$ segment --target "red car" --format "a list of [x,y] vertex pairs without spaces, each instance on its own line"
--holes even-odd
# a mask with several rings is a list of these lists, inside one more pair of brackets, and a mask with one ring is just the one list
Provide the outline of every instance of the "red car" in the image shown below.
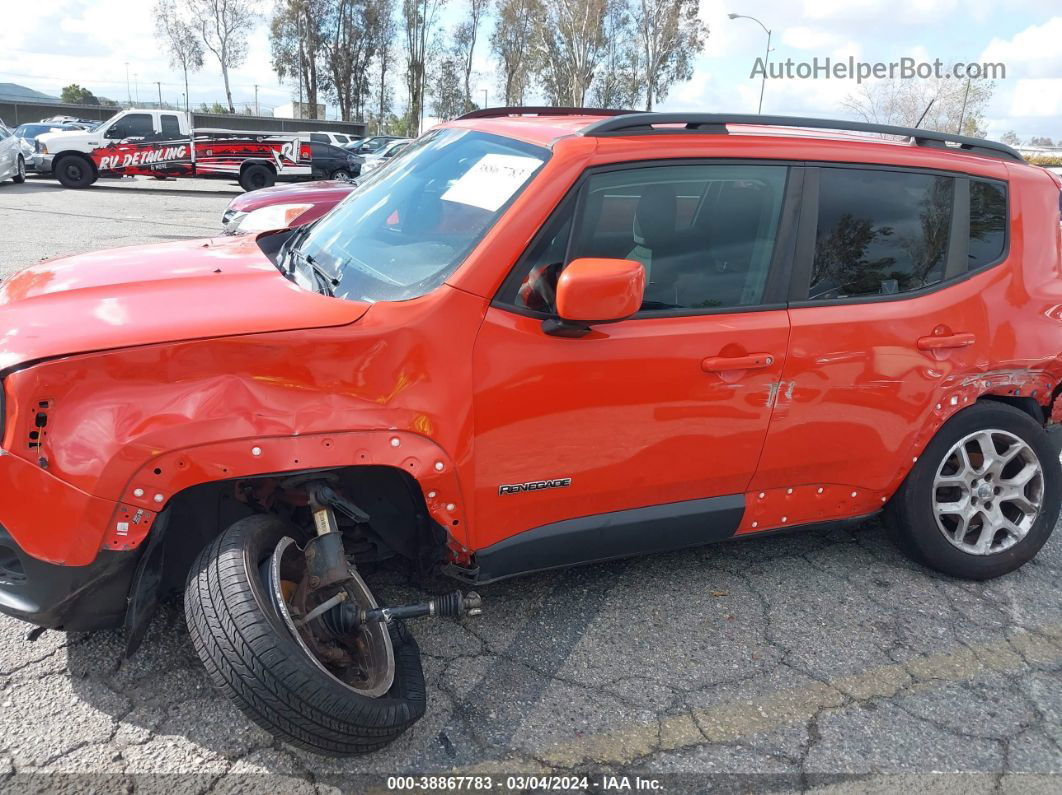
[[328,180],[279,185],[243,193],[233,199],[224,213],[222,219],[223,231],[227,234],[243,234],[295,227],[313,222],[328,212],[354,189],[356,183],[346,180]]
[[278,232],[105,251],[31,266],[0,286],[0,369],[4,396],[0,483],[0,610],[40,625],[79,630],[124,625],[134,649],[160,593],[183,586],[191,637],[214,682],[254,720],[285,741],[322,754],[354,754],[382,747],[424,714],[426,699],[418,648],[403,618],[474,615],[482,600],[462,591],[401,606],[378,606],[361,573],[384,558],[404,559],[414,572],[443,571],[472,586],[527,572],[884,515],[903,552],[944,575],[980,579],[1003,575],[1031,560],[1051,535],[1059,514],[1062,468],[1045,426],[1062,420],[1062,246],[1059,230],[1059,180],[1003,144],[928,131],[817,119],[545,109],[475,111],[430,132],[316,223]]

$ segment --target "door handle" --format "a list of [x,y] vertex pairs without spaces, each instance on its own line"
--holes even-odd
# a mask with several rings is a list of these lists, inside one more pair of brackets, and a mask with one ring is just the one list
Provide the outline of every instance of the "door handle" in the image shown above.
[[917,349],[924,351],[931,351],[961,348],[975,344],[976,338],[973,333],[965,332],[961,332],[948,335],[935,335],[922,337],[917,340]]
[[774,355],[767,353],[757,353],[736,357],[727,357],[719,356],[702,359],[701,368],[706,372],[723,372],[727,371],[757,369],[771,366],[774,362]]

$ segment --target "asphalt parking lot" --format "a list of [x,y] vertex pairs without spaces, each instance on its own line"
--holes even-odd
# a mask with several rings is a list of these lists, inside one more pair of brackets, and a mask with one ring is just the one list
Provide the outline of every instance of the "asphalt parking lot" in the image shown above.
[[[394,745],[372,757],[342,760],[318,758],[276,743],[213,691],[189,641],[179,603],[163,607],[137,657],[120,665],[121,634],[67,635],[53,630],[30,642],[26,625],[0,617],[0,788],[85,791],[89,786],[182,791],[360,791],[373,781],[364,774],[631,772],[660,777],[667,791],[875,791],[910,790],[1059,792],[1062,755],[1062,534],[1056,534],[1034,562],[1006,578],[981,584],[949,580],[908,562],[889,545],[879,524],[873,520],[854,530],[813,532],[722,544],[699,550],[527,577],[482,588],[486,614],[463,625],[440,622],[410,624],[423,650],[430,697],[427,716]],[[218,231],[222,211],[236,190],[227,184],[117,183],[74,192],[33,180],[24,185],[0,184],[0,275],[49,257],[118,245],[206,236]],[[415,593],[394,573],[374,582],[387,600],[411,599]]]

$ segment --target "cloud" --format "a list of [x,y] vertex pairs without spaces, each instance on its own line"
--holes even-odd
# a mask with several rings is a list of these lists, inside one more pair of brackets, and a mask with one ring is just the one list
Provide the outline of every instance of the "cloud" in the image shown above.
[[804,50],[823,50],[836,45],[839,39],[837,35],[822,29],[805,26],[799,26],[784,29],[782,40],[787,46]]
[[1041,24],[1028,27],[1008,39],[993,38],[979,57],[982,62],[1003,62],[1007,67],[1008,77],[1053,77],[1062,73],[1062,16],[1056,16]]

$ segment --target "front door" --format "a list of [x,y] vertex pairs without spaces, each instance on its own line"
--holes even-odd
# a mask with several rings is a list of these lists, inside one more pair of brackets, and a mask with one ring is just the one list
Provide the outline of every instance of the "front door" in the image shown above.
[[[790,228],[788,209],[800,171],[783,164],[702,162],[615,167],[590,172],[532,243],[488,311],[474,350],[476,489],[472,541],[478,550],[531,529],[562,541],[570,530],[595,549],[563,552],[527,569],[705,541],[732,533],[740,520],[744,496],[760,455],[786,355],[789,326],[783,293]],[[568,261],[588,255],[641,261],[649,277],[641,312],[624,321],[597,326],[578,339],[552,336],[543,330],[543,319],[552,316],[555,278]],[[652,539],[654,525],[666,536],[667,518],[684,517],[677,537]],[[664,519],[641,524],[631,534],[631,519]]]

